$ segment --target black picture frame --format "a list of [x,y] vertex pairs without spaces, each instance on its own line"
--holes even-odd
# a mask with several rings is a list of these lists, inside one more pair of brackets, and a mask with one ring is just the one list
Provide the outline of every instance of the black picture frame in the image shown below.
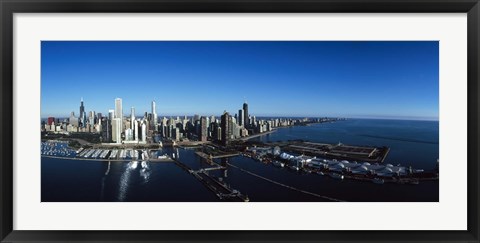
[[[142,242],[156,241],[161,242],[193,242],[197,241],[208,242],[304,242],[308,241],[349,242],[415,242],[479,242],[479,215],[478,211],[479,199],[479,131],[478,126],[479,118],[479,71],[480,67],[479,56],[479,25],[480,5],[478,0],[331,0],[213,0],[145,0],[141,1],[129,0],[0,0],[1,22],[1,62],[0,69],[1,77],[0,88],[1,92],[0,165],[0,241],[5,242],[34,241],[76,241],[115,242],[123,241]],[[13,148],[12,143],[14,139],[11,126],[14,125],[13,112],[13,13],[35,13],[43,13],[73,13],[94,12],[98,13],[161,12],[177,13],[182,12],[208,12],[237,13],[241,12],[270,13],[286,12],[305,13],[323,12],[364,13],[400,13],[407,12],[446,13],[459,12],[468,13],[468,162],[468,230],[464,231],[23,231],[13,230]]]

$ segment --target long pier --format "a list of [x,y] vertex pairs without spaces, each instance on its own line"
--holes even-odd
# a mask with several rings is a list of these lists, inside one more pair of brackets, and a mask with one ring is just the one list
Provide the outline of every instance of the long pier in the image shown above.
[[221,155],[211,156],[205,153],[198,151],[194,153],[198,154],[197,155],[205,159],[210,160],[210,159],[225,158],[232,157],[240,155],[240,153],[232,153]]
[[[242,194],[238,191],[234,190],[222,183],[218,181],[206,173],[208,170],[202,169],[198,171],[194,171],[189,167],[176,159],[174,160],[177,165],[191,174],[218,197],[221,200],[230,201],[247,202],[249,201],[248,197]],[[217,169],[221,169],[225,167],[218,166],[212,169],[208,169],[210,170]]]

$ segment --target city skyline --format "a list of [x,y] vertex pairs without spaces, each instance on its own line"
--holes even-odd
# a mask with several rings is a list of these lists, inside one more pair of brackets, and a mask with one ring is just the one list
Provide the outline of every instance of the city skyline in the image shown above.
[[156,101],[156,116],[221,115],[224,110],[235,114],[244,100],[255,108],[252,113],[258,117],[321,117],[325,116],[386,118],[438,120],[438,42],[235,42],[162,42],[78,42],[72,41],[62,42],[42,41],[42,80],[41,117],[67,117],[72,111],[77,115],[80,96],[85,102],[85,112],[93,111],[105,114],[114,107],[114,100],[120,96],[123,100],[123,116],[129,116],[128,110],[134,106],[138,116],[150,111],[151,102]]

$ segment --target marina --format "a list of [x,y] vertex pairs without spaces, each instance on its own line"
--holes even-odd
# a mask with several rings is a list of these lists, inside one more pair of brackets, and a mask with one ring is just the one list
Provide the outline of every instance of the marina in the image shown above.
[[[141,150],[129,149],[90,149],[82,149],[74,150],[68,147],[68,142],[62,141],[50,140],[48,141],[41,142],[41,155],[44,157],[76,160],[97,161],[130,161],[133,159],[141,159],[142,161],[157,162],[172,162],[173,160],[165,154],[157,155],[158,151],[154,150],[150,151],[145,149]],[[141,152],[141,157],[139,155]]]

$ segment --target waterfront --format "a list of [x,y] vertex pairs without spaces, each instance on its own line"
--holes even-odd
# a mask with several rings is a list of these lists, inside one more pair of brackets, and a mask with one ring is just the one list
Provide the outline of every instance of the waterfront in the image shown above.
[[[109,201],[164,202],[207,202],[220,201],[217,197],[189,173],[173,163],[166,163],[116,162],[109,162],[68,160],[42,157],[42,202]],[[216,170],[208,172],[211,176],[248,196],[251,202],[332,201],[327,198],[343,201],[438,201],[439,180],[423,181],[417,185],[403,184],[387,184],[379,185],[369,182],[346,180],[338,180],[312,173],[306,174],[262,163],[247,157],[237,156],[232,158],[214,159],[216,163],[226,166],[227,170]],[[314,142],[345,143],[356,145],[388,146],[392,149],[384,162],[425,169],[435,169],[438,153],[438,122],[353,119],[334,123],[326,123],[277,129],[274,133],[263,135],[251,140],[272,141],[295,139],[306,139]],[[206,160],[196,155],[194,149],[178,149],[178,160],[194,170],[212,167]],[[176,148],[164,148],[162,152],[168,154],[177,153]],[[291,188],[279,185],[287,185]]]

